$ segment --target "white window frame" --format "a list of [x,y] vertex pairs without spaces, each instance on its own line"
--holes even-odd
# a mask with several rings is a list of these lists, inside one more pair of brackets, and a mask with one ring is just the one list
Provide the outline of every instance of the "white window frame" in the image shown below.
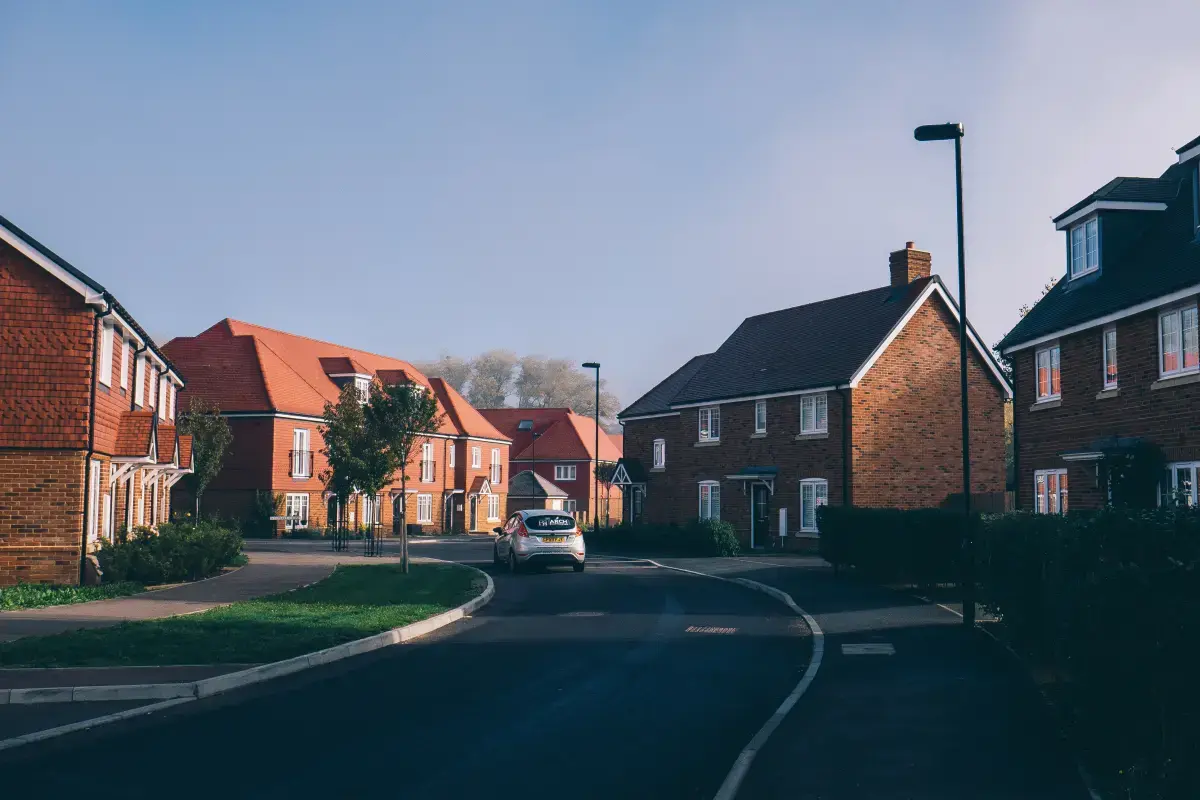
[[[808,478],[799,481],[800,512],[800,532],[819,532],[817,520],[817,508],[828,504],[828,480],[818,478]],[[805,501],[806,489],[811,493],[811,500]],[[811,524],[807,519],[809,510],[811,513]]]
[[[1200,326],[1200,313],[1195,302],[1187,305],[1175,307],[1159,313],[1158,324],[1158,363],[1160,377],[1166,377],[1200,372],[1200,330],[1193,328],[1193,339],[1197,347],[1197,364],[1192,366],[1184,366],[1187,354],[1185,343],[1185,330],[1183,326],[1184,313],[1190,312]],[[1164,323],[1167,319],[1174,319],[1176,343],[1177,368],[1170,370],[1165,369],[1165,361],[1168,354],[1165,344]]]
[[433,509],[432,494],[417,494],[417,523],[422,524],[433,524],[433,516],[432,511]]
[[665,439],[657,439],[653,441],[652,460],[653,468],[660,469],[665,468],[666,464],[666,444]]
[[500,448],[493,448],[491,451],[491,461],[490,482],[494,484],[501,482],[501,471]]
[[312,477],[312,461],[310,447],[310,430],[303,428],[295,428],[293,432],[292,477],[298,479],[305,479]]
[[131,342],[122,338],[122,358],[121,365],[120,388],[127,391],[129,382],[129,370],[132,351],[132,346]]
[[150,392],[145,407],[153,412],[157,412],[157,393],[159,382],[158,369],[151,365],[149,371],[149,377],[148,384]]
[[577,500],[573,499],[562,499],[562,510],[573,515],[577,512]]
[[[1096,215],[1071,227],[1068,233],[1069,251],[1069,270],[1070,278],[1074,279],[1089,274],[1098,270],[1100,265],[1099,244],[1099,220]],[[1080,232],[1079,243],[1076,242],[1076,232]],[[1081,265],[1079,270],[1075,269],[1077,262]]]
[[452,440],[448,445],[447,450],[447,468],[455,468],[455,459],[456,445]]
[[1168,498],[1174,499],[1174,494],[1178,487],[1178,469],[1189,469],[1191,473],[1191,490],[1187,502],[1190,507],[1194,508],[1200,505],[1200,486],[1198,480],[1200,476],[1200,461],[1191,461],[1189,462],[1174,462],[1166,465],[1167,475],[1167,482],[1161,485],[1159,489],[1159,506],[1166,506]]
[[577,480],[577,465],[573,464],[556,464],[554,468],[555,472],[555,482],[564,482]]
[[114,328],[103,321],[100,325],[100,339],[99,368],[98,379],[101,384],[111,388],[114,351],[114,337],[118,334]]
[[698,411],[698,441],[703,442],[720,442],[720,405],[701,407]]
[[759,400],[755,402],[754,413],[754,431],[759,434],[766,433],[767,429],[767,407],[766,400]]
[[721,486],[719,481],[699,481],[698,488],[698,518],[703,521],[712,520],[720,520],[721,502]]
[[[828,433],[828,399],[826,393],[815,394],[804,395],[800,396],[800,434]],[[806,408],[811,408],[811,413],[809,428],[805,424]]]
[[100,512],[99,506],[101,494],[102,462],[93,458],[89,464],[88,484],[89,504],[87,521],[88,543],[96,540],[99,534]]
[[[1106,390],[1118,388],[1119,373],[1116,330],[1115,326],[1110,326],[1103,331],[1102,338],[1102,350],[1103,388]],[[1110,377],[1109,363],[1111,358],[1112,371]]]
[[140,408],[144,408],[145,402],[146,366],[146,359],[144,354],[139,354],[136,359],[134,373],[134,403]]
[[178,390],[173,383],[168,383],[169,394],[168,411],[168,418],[170,421],[174,421],[176,416],[176,406]]
[[[1069,510],[1069,482],[1066,468],[1056,468],[1052,469],[1034,470],[1034,509],[1036,513],[1047,514],[1062,514]],[[1052,482],[1054,486],[1054,494],[1049,493]],[[1044,494],[1041,487],[1045,488]]]
[[495,521],[500,518],[499,505],[499,495],[489,493],[488,498],[487,517],[488,521]]
[[471,455],[473,469],[477,469],[481,468],[481,447],[477,446],[472,446]]
[[285,500],[285,528],[290,530],[308,527],[310,506],[310,499],[308,493],[287,493]]
[[167,421],[167,412],[169,404],[169,389],[170,385],[169,378],[163,373],[159,379],[158,402],[157,412],[160,420]]
[[355,377],[354,382],[355,388],[359,399],[361,403],[365,403],[369,400],[370,384],[370,379],[366,377]]
[[[1061,351],[1060,344],[1056,343],[1047,347],[1036,350],[1035,355],[1035,393],[1037,402],[1048,402],[1061,398]],[[1042,368],[1043,354],[1046,358],[1047,380],[1047,393],[1043,394],[1041,389],[1040,374]],[[1056,366],[1058,375],[1057,380],[1055,378],[1055,370]]]
[[434,459],[433,461],[434,445],[430,442],[422,443],[420,469],[420,481],[426,483],[434,482],[435,478]]

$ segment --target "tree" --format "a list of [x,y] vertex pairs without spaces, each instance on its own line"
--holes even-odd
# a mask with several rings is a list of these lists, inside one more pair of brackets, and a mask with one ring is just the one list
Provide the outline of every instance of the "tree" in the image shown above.
[[[573,362],[563,359],[526,356],[520,360],[520,374],[516,382],[516,391],[519,407],[537,408],[542,407],[565,407],[585,416],[593,416],[595,412],[595,385],[593,373],[583,371]],[[619,410],[619,401],[617,397],[604,389],[605,380],[601,378],[600,407],[601,425],[610,424]]]
[[399,383],[383,386],[374,384],[365,410],[365,428],[368,436],[381,447],[385,457],[383,466],[389,479],[398,469],[401,477],[402,503],[404,522],[401,526],[401,563],[403,572],[409,572],[407,524],[407,468],[417,443],[437,431],[442,419],[436,399],[431,391],[417,384]]
[[438,377],[443,379],[459,393],[465,395],[473,372],[473,361],[456,356],[444,355],[438,361],[415,365],[418,369],[428,377]]
[[492,350],[476,357],[471,361],[472,368],[468,398],[470,403],[477,408],[493,408],[504,407],[514,388],[514,371],[518,362],[517,356],[512,352],[503,350]]
[[180,414],[178,427],[180,432],[192,436],[192,458],[193,472],[190,481],[194,489],[196,517],[200,517],[202,496],[207,487],[220,471],[226,451],[232,441],[233,435],[227,419],[221,416],[218,406],[209,404],[198,396],[191,396],[186,413]]

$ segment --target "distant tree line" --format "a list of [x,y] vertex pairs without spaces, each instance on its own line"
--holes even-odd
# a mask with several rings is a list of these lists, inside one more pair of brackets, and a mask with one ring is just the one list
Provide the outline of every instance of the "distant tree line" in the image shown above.
[[[470,358],[446,355],[433,362],[415,365],[427,375],[444,379],[477,408],[498,408],[503,407],[536,408],[566,407],[581,415],[592,416],[595,412],[595,374],[566,359],[530,355],[519,357],[511,351],[492,350]],[[620,409],[620,399],[604,388],[606,382],[602,377],[599,414],[602,425],[611,426],[616,424],[615,416]]]

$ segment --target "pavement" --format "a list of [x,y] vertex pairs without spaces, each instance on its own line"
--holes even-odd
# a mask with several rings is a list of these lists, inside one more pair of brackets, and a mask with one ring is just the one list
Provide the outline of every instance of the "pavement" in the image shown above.
[[[491,540],[421,544],[420,555],[472,563],[494,574],[497,597],[481,611],[422,639],[248,689],[0,754],[0,774],[34,777],[41,796],[158,797],[167,786],[174,797],[208,797],[214,789],[207,781],[179,781],[178,776],[196,774],[198,756],[219,741],[221,752],[247,756],[219,789],[227,797],[364,796],[384,791],[411,799],[472,796],[712,798],[747,743],[799,682],[813,653],[811,631],[779,601],[740,586],[662,569],[645,559],[592,559],[583,575],[564,570],[513,576],[491,568]],[[815,557],[659,560],[666,565],[759,581],[787,591],[824,629],[824,661],[808,689],[758,752],[736,797],[839,800],[1088,798],[1033,684],[996,645],[961,629],[954,613],[898,593],[837,578]],[[268,543],[268,551],[329,560],[335,555],[307,543]],[[111,770],[112,748],[139,754],[137,770]]]

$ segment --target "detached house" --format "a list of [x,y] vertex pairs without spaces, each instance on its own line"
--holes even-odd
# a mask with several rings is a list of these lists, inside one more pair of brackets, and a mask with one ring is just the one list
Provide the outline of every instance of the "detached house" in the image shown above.
[[[624,426],[623,455],[615,481],[625,487],[626,517],[635,522],[680,524],[697,518],[730,520],[752,548],[776,540],[787,547],[817,535],[816,508],[826,503],[910,508],[945,504],[961,493],[961,440],[957,307],[938,277],[931,274],[931,257],[910,244],[890,256],[890,285],[747,318],[714,353],[694,357],[618,415]],[[970,331],[969,365],[972,493],[1003,496],[1005,477],[1003,409],[1011,390],[988,348]]]
[[1197,305],[1200,294],[1200,202],[1198,196],[1200,137],[1178,149],[1176,161],[1159,178],[1117,177],[1054,218],[1055,228],[1064,234],[1062,278],[1005,337],[999,346],[1014,366],[1014,428],[1018,507],[1051,513],[1102,507],[1119,491],[1111,468],[1147,445],[1167,462],[1154,499],[1196,505],[1200,460],[1200,352]]
[[[527,470],[535,473],[566,494],[561,503],[561,509],[578,516],[579,520],[592,520],[596,490],[595,476],[597,431],[594,418],[577,414],[568,408],[480,409],[482,415],[513,442],[511,463],[515,472]],[[599,484],[598,515],[601,525],[618,524],[622,518],[621,488],[602,480]],[[621,457],[621,453],[602,428],[599,432],[599,462],[602,469],[615,465]]]
[[205,508],[243,519],[253,517],[257,495],[265,492],[281,499],[284,528],[322,527],[336,517],[336,502],[325,491],[319,475],[327,468],[320,431],[325,403],[335,403],[343,387],[352,383],[365,398],[371,383],[410,383],[426,387],[436,397],[442,417],[440,428],[419,444],[407,469],[407,502],[404,498],[399,473],[380,496],[354,496],[342,519],[355,526],[375,525],[397,533],[405,522],[426,531],[488,532],[506,515],[508,440],[444,380],[424,376],[408,362],[226,318],[197,336],[172,339],[163,349],[193,377],[186,390],[216,405],[229,421],[234,435],[222,469],[204,495]]
[[191,469],[191,437],[179,435],[175,426],[177,393],[184,385],[181,375],[132,316],[107,289],[0,216],[0,586],[23,582],[75,583],[82,579],[86,554],[121,528],[152,527],[170,518],[170,487]]

